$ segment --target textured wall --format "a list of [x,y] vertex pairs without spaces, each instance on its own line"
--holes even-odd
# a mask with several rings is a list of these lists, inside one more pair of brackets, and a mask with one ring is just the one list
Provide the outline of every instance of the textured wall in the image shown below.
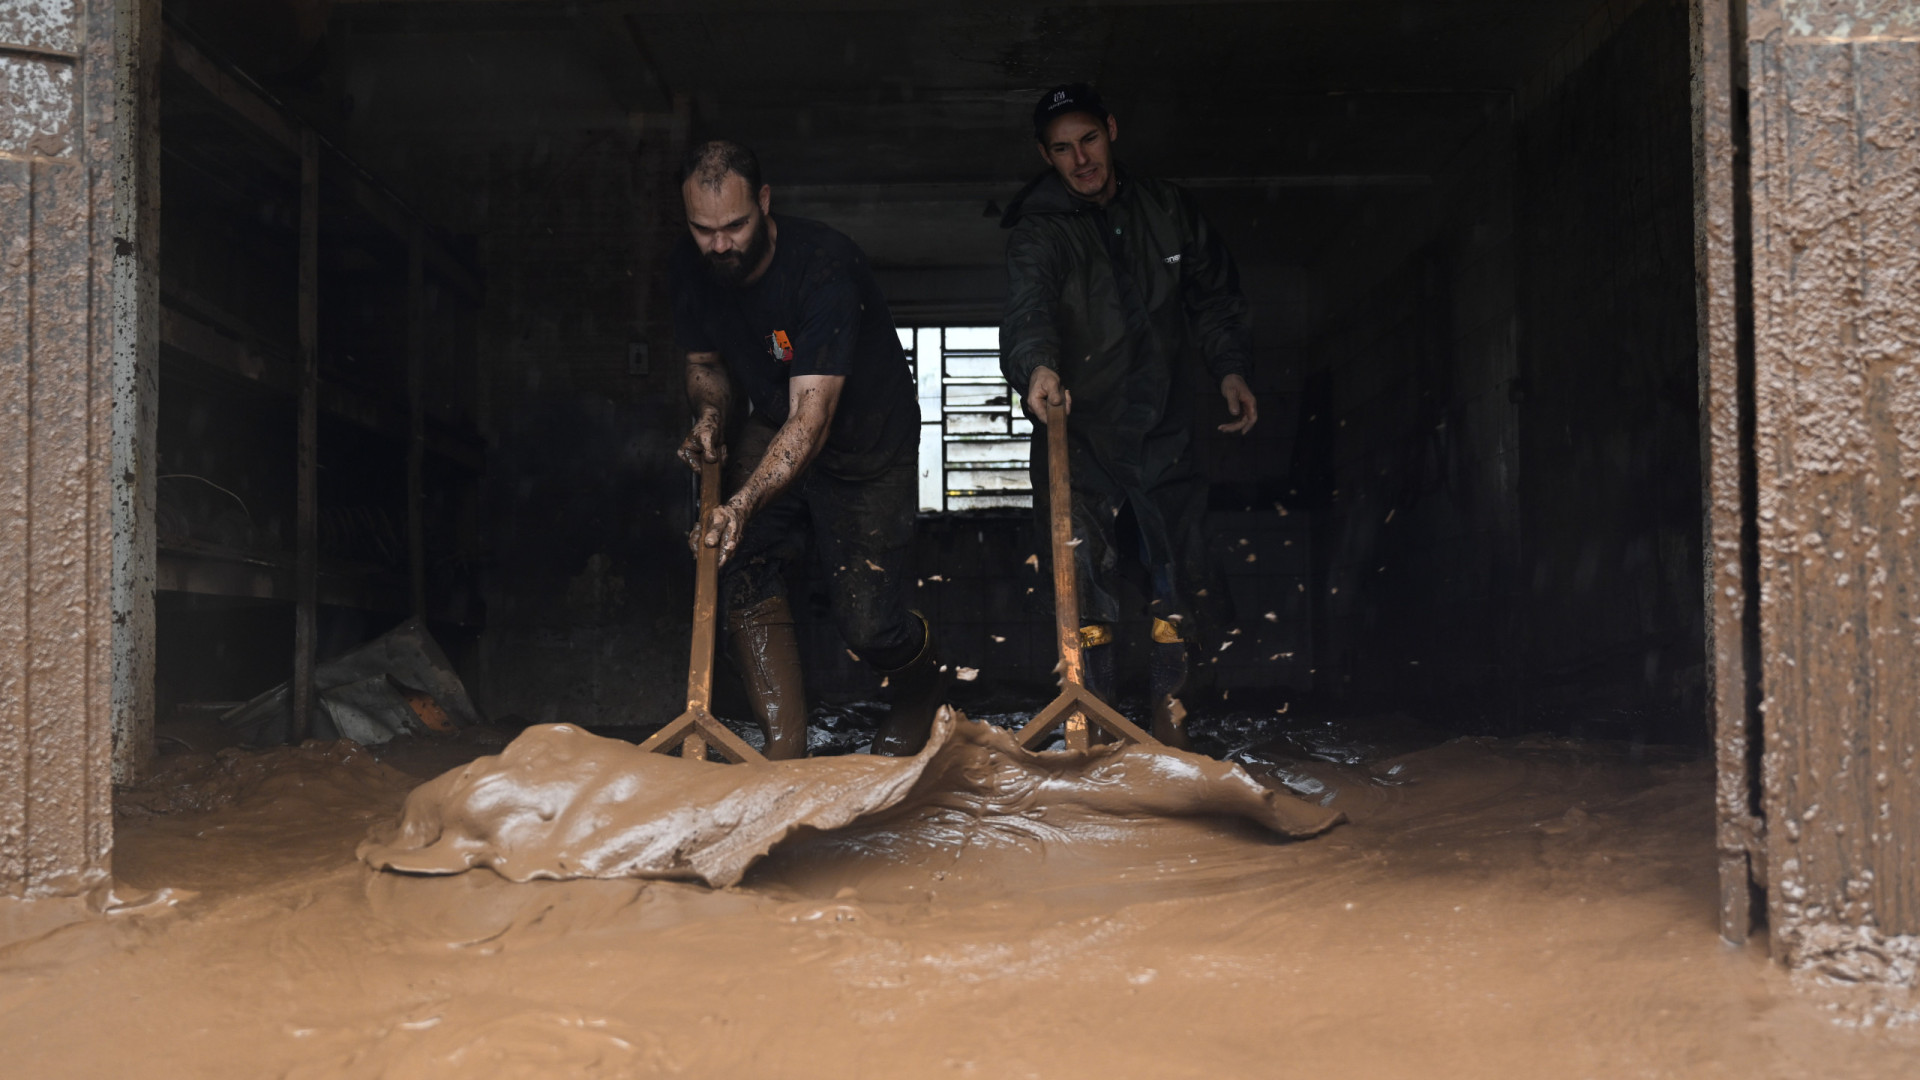
[[1920,10],[1907,3],[1772,1],[1751,6],[1756,409],[1762,636],[1772,931],[1789,959],[1911,979],[1920,953],[1920,719],[1916,714],[1915,634],[1920,464],[1920,96]]
[[1695,254],[1705,541],[1703,545],[1708,639],[1708,683],[1716,756],[1716,844],[1719,856],[1721,934],[1729,943],[1744,943],[1753,930],[1756,907],[1755,882],[1764,877],[1764,839],[1759,822],[1757,558],[1753,512],[1751,293],[1749,177],[1747,167],[1745,0],[1694,0]]
[[137,1],[117,5],[114,30],[113,145],[111,288],[112,327],[110,466],[112,532],[110,602],[113,619],[111,676],[112,778],[118,784],[138,781],[155,755],[156,619],[156,512],[158,379],[160,207],[158,116],[160,4]]
[[113,370],[108,245],[112,187],[113,8],[101,3],[83,16],[62,0],[12,0],[0,4],[0,37],[46,51],[43,58],[0,57],[0,204],[0,896],[72,895],[106,881],[110,846],[111,661],[112,461]]

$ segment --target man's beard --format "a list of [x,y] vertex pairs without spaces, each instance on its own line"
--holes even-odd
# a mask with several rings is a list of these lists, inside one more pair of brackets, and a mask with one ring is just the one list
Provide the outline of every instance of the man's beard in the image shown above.
[[710,276],[721,285],[732,287],[742,286],[766,256],[771,246],[767,215],[761,214],[757,221],[745,247],[736,249],[723,255],[708,253],[703,256],[703,263]]

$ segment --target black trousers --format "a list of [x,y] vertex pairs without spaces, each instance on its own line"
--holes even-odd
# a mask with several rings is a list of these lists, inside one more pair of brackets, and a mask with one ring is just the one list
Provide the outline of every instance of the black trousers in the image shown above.
[[[918,506],[917,446],[911,445],[876,477],[853,482],[811,467],[791,489],[749,519],[741,541],[721,573],[721,600],[731,612],[787,593],[787,572],[812,553],[828,577],[833,617],[839,633],[856,654],[877,669],[892,670],[912,661],[923,643],[920,621],[906,605],[914,575],[911,549]],[[764,451],[764,442],[749,435],[729,462],[730,488],[745,479]]]
[[[1234,615],[1224,581],[1207,548],[1205,529],[1209,485],[1184,452],[1171,460],[1145,455],[1147,461],[1123,460],[1121,469],[1079,439],[1070,437],[1071,510],[1081,623],[1118,623],[1125,616],[1120,599],[1120,559],[1115,526],[1123,506],[1130,506],[1138,528],[1138,552],[1150,579],[1149,615],[1177,624],[1186,640],[1205,643]],[[1037,426],[1032,442],[1031,472],[1038,537],[1050,537],[1049,475],[1044,426]]]

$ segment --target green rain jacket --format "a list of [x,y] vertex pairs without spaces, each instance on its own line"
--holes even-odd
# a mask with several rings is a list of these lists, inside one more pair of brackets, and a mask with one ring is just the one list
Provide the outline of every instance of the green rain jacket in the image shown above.
[[[1228,374],[1249,374],[1250,317],[1232,258],[1186,191],[1168,182],[1131,176],[1121,168],[1117,194],[1105,207],[1074,197],[1052,170],[1028,184],[1005,213],[1009,294],[1001,331],[1002,374],[1023,394],[1034,370],[1042,365],[1057,371],[1074,400],[1069,430],[1085,621],[1116,621],[1119,614],[1112,587],[1111,523],[1122,501],[1133,506],[1148,567],[1170,574],[1171,584],[1157,580],[1156,614],[1193,614],[1193,599],[1216,580],[1205,558],[1203,526],[1207,487],[1189,460],[1196,412],[1190,366],[1197,352],[1216,384]],[[1036,502],[1044,514],[1046,475],[1044,427],[1034,435],[1032,463]]]

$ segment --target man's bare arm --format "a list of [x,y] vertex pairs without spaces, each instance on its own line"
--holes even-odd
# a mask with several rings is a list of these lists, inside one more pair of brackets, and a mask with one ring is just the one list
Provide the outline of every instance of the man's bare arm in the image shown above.
[[731,405],[731,385],[718,352],[689,352],[686,356],[687,393],[695,422],[680,451],[680,457],[697,472],[703,461],[720,463],[726,456],[724,434],[727,414]]
[[846,377],[815,375],[789,378],[790,405],[788,419],[776,433],[758,466],[739,491],[709,518],[704,543],[709,547],[719,547],[723,564],[737,545],[749,517],[791,487],[812,463],[826,443]]

